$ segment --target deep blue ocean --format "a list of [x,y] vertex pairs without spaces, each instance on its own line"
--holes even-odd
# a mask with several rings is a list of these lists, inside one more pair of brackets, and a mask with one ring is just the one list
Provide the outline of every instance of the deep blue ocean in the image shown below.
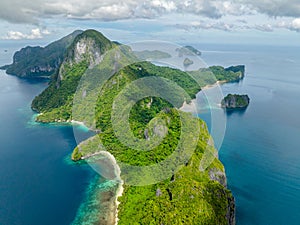
[[[242,82],[221,85],[224,95],[229,93],[248,94],[251,100],[249,107],[245,112],[239,112],[227,113],[227,127],[223,144],[219,152],[220,159],[225,166],[229,187],[233,192],[236,199],[237,213],[237,225],[300,225],[300,149],[299,145],[300,133],[300,47],[270,46],[245,46],[199,45],[199,49],[203,50],[203,60],[210,65],[219,65],[228,66],[240,64],[246,65],[246,77]],[[210,115],[204,112],[200,117],[210,123]]]
[[[0,225],[66,225],[71,223],[74,219],[81,203],[86,197],[86,191],[95,174],[89,165],[81,165],[73,164],[70,159],[70,155],[76,144],[73,133],[72,126],[41,125],[34,122],[34,114],[30,108],[31,100],[40,92],[47,87],[47,81],[38,80],[34,81],[19,79],[13,76],[6,75],[4,71],[0,71],[0,174]],[[12,50],[10,48],[8,53],[4,53],[2,47],[0,50],[0,65],[10,62]],[[84,135],[89,133],[81,127],[77,127]]]
[[[221,161],[225,164],[228,181],[228,185],[236,198],[237,214],[237,225],[299,225],[300,211],[300,149],[298,145],[300,138],[300,47],[271,46],[207,45],[194,45],[203,51],[203,60],[209,65],[219,65],[228,66],[240,64],[246,65],[246,77],[242,82],[222,85],[223,94],[231,93],[248,94],[251,99],[251,103],[246,111],[227,114],[227,127],[224,141],[219,153]],[[95,179],[95,173],[89,166],[84,164],[80,165],[74,164],[69,160],[71,152],[76,144],[71,126],[41,125],[33,122],[34,113],[30,109],[30,101],[47,86],[47,81],[29,81],[10,76],[1,71],[0,76],[0,211],[0,225],[69,225],[74,219],[86,197],[91,181]],[[20,46],[12,46],[6,54],[0,44],[0,65],[11,62],[12,52]],[[208,113],[204,112],[198,115],[210,124]],[[87,131],[79,127],[83,134],[89,135]]]

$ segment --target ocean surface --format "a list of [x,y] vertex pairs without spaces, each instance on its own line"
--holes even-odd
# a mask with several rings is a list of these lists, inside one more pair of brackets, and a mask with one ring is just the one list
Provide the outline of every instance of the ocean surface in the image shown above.
[[[231,93],[248,94],[251,99],[251,103],[246,111],[227,113],[227,127],[223,144],[219,152],[220,158],[225,165],[229,187],[235,196],[237,209],[237,225],[299,225],[300,211],[300,149],[298,145],[300,138],[300,47],[267,46],[211,45],[193,45],[202,51],[204,61],[209,65],[219,65],[228,66],[240,64],[246,65],[246,77],[242,82],[222,85],[223,94]],[[34,114],[30,109],[30,101],[47,86],[47,81],[29,81],[6,75],[3,71],[0,71],[0,215],[0,225],[59,225],[80,224],[80,220],[85,217],[88,212],[91,196],[99,196],[95,191],[102,182],[104,190],[110,185],[107,181],[101,180],[87,164],[75,164],[70,161],[70,155],[76,144],[71,126],[63,125],[42,125],[34,123]],[[6,54],[0,43],[0,65],[10,62],[13,51],[22,46],[9,46]],[[210,113],[204,110],[198,115],[210,124]],[[81,130],[84,136],[90,134],[81,127],[76,127]]]
[[[246,65],[246,77],[242,82],[221,85],[224,95],[229,93],[248,94],[251,100],[250,104],[246,111],[240,111],[227,113],[227,127],[223,144],[219,152],[220,159],[225,166],[228,180],[228,185],[235,197],[237,210],[237,225],[299,225],[300,211],[300,149],[299,145],[300,135],[300,47],[270,46],[229,46],[215,45],[209,46],[199,45],[203,52],[203,59],[209,65],[219,65],[228,66],[242,64]],[[204,119],[210,124],[210,114],[205,111],[198,116]]]
[[[71,223],[74,219],[81,204],[87,197],[87,191],[91,180],[95,179],[95,174],[89,165],[80,165],[72,163],[69,156],[76,145],[72,126],[42,125],[34,122],[34,114],[30,108],[31,101],[34,97],[47,87],[47,81],[40,80],[30,81],[6,75],[4,71],[0,71],[0,225],[66,225]],[[10,62],[13,50],[10,47],[8,53],[4,53],[3,48],[0,48],[0,65]],[[82,127],[76,127],[83,136],[90,134]]]

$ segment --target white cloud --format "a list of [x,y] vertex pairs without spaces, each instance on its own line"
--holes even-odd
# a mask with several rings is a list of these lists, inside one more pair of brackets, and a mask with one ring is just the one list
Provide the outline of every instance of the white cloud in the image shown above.
[[48,35],[51,33],[47,30],[42,30],[42,31],[38,28],[34,29],[33,28],[29,34],[27,34],[17,31],[10,31],[1,39],[13,40],[30,39],[38,39],[43,38],[43,35]]
[[[211,18],[219,18],[228,15],[242,15],[255,13],[257,11],[271,15],[286,15],[290,16],[296,14],[300,15],[300,4],[297,0],[284,1],[289,2],[292,4],[282,4],[283,1],[275,0],[256,0],[252,1],[248,0],[173,0],[128,0],[124,1],[116,0],[53,0],[10,0],[10,1],[0,1],[0,18],[13,23],[37,23],[38,19],[52,17],[60,15],[66,18],[88,19],[111,20],[134,18],[153,18],[170,13],[185,14],[189,14]],[[278,6],[283,7],[278,12]]]
[[[277,28],[287,28],[285,29],[300,31],[299,23],[300,13],[300,0],[142,0],[126,0],[122,1],[118,0],[34,0],[5,0],[0,2],[0,19],[13,23],[19,23],[34,24],[40,27],[44,19],[55,18],[76,20],[77,19],[107,21],[142,18],[155,19],[159,19],[164,24],[163,18],[171,18],[176,21],[171,25],[179,23],[178,27],[186,29],[214,29],[230,31],[241,29],[254,29],[264,31],[271,31]],[[40,38],[44,35],[47,35],[46,31],[38,30],[33,30],[28,34],[16,31],[9,31],[6,38],[15,39],[29,39]],[[185,18],[194,17],[194,24]],[[280,19],[284,18],[282,24],[276,21],[276,17]],[[227,16],[235,19],[227,22]],[[254,18],[260,18],[264,16],[263,20],[259,20]],[[248,25],[248,17],[252,20]],[[177,18],[183,18],[182,21]],[[271,23],[268,18],[272,19]]]
[[291,24],[291,28],[295,30],[300,31],[300,18],[297,18],[293,20]]
[[294,31],[300,32],[300,18],[295,18],[297,19],[294,19],[290,21],[279,21],[276,25],[277,28],[288,29]]
[[266,14],[273,17],[299,17],[300,15],[300,1],[298,0],[236,0],[233,2],[238,2],[244,5],[246,5],[251,9],[261,13]]
[[269,32],[270,32],[274,31],[273,26],[270,24],[262,24],[260,25],[255,25],[254,28],[260,31]]
[[240,3],[237,1],[236,2],[232,1],[216,1],[215,4],[216,6],[222,14],[222,15],[226,16],[227,15],[233,15],[238,16],[243,15],[254,14],[255,12],[248,4],[244,4]]
[[168,12],[169,12],[173,11],[177,9],[176,3],[173,1],[157,0],[153,0],[149,3],[154,7],[159,8],[166,10]]

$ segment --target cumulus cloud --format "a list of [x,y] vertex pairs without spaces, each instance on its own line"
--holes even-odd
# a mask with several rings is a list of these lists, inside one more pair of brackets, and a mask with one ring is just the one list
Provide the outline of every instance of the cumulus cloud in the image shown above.
[[258,12],[266,14],[273,17],[299,17],[300,15],[300,1],[298,0],[237,0],[234,2],[239,2],[240,4],[247,5],[250,9],[255,10]]
[[291,24],[291,29],[295,30],[300,32],[300,18],[297,18],[293,20]]
[[67,18],[86,19],[112,20],[132,18],[153,18],[170,13],[190,14],[212,18],[219,18],[226,14],[238,15],[249,12],[249,8],[247,5],[239,3],[238,0],[233,1],[213,0],[137,0],[128,0],[124,1],[114,0],[88,0],[84,1],[80,0],[21,0],[12,0],[8,1],[0,1],[0,18],[13,23],[36,23],[39,19],[47,17],[47,18],[59,15]]
[[42,1],[40,0],[25,0],[21,1],[17,0],[11,0],[7,1],[0,1],[0,19],[2,19],[9,22],[16,23],[27,23],[34,24],[38,23],[38,16],[40,13]]
[[294,31],[300,32],[300,18],[296,18],[294,19],[290,22],[282,21],[278,22],[276,27],[279,28],[283,28],[288,29]]
[[43,38],[44,35],[48,35],[51,33],[47,30],[41,30],[38,28],[34,29],[33,28],[29,34],[27,34],[23,33],[19,31],[10,31],[1,39],[12,40],[31,39],[38,39]]
[[[118,0],[31,0],[11,0],[9,1],[0,1],[0,19],[13,23],[39,24],[40,21],[45,18],[53,18],[58,16],[63,18],[78,19],[94,19],[104,21],[108,21],[139,18],[147,18],[151,19],[170,14],[176,19],[176,15],[191,15],[202,19],[206,18],[216,20],[208,23],[201,23],[197,25],[184,25],[186,30],[189,27],[201,29],[215,29],[231,31],[237,29],[255,29],[269,32],[278,27],[285,28],[292,30],[300,31],[299,24],[300,12],[300,0],[126,0],[122,1]],[[246,15],[267,15],[274,18],[281,17],[289,17],[295,21],[275,26],[266,22],[262,22],[262,24],[248,26],[245,22],[226,22],[222,19],[228,16],[236,17],[236,21],[243,21]],[[11,31],[7,36],[28,38],[40,35],[25,34],[18,32]]]

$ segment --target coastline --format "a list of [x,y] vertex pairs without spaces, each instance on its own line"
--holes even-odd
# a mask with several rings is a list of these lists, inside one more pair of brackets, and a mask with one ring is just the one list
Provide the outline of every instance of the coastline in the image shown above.
[[124,189],[123,184],[124,184],[122,180],[121,179],[121,184],[120,182],[119,186],[117,190],[116,197],[116,203],[115,201],[116,205],[116,209],[115,220],[115,225],[117,225],[119,220],[118,215],[118,207],[120,203],[118,200],[118,198],[122,196],[124,191]]
[[[114,170],[115,178],[118,182],[118,186],[115,193],[114,200],[115,201],[110,202],[110,206],[111,212],[115,213],[107,216],[110,218],[109,224],[117,225],[119,220],[118,216],[119,210],[118,212],[118,207],[120,203],[117,199],[122,196],[124,191],[124,182],[121,178],[121,170],[115,158],[112,154],[107,151],[100,151],[98,152],[93,154],[82,158],[81,160],[84,160],[97,155],[102,155],[107,158],[108,158],[111,163],[112,163]],[[193,112],[195,108],[196,104],[196,99],[192,99],[191,103],[187,104],[185,101],[182,106],[179,110],[185,111],[187,110]],[[227,82],[228,81],[217,81],[216,83],[209,85],[204,86],[200,91],[205,90],[216,87]],[[84,123],[79,121],[72,120],[67,122],[76,125],[82,126],[90,130]]]
[[[83,126],[89,129],[91,129],[87,127],[84,122],[77,121],[73,120],[71,120],[70,123],[76,125]],[[69,122],[68,120],[67,122]]]
[[[181,107],[178,109],[185,112],[196,113],[197,113],[197,107],[196,109],[197,102],[196,104],[196,99],[192,99],[190,103],[188,103],[185,101]],[[202,91],[203,91],[213,88],[217,87],[228,82],[229,81],[217,81],[217,82],[213,84],[207,85],[201,88],[200,92],[197,93],[197,94],[201,92]],[[221,104],[217,105],[220,107],[221,107]]]
[[[112,154],[107,151],[101,151],[97,154],[100,154],[108,158],[111,162],[114,168],[114,172],[116,177],[115,179],[116,179],[118,183],[118,187],[115,196],[115,200],[112,204],[112,210],[115,211],[114,218],[111,224],[117,225],[118,223],[118,207],[120,203],[117,199],[123,195],[124,188],[123,187],[124,182],[121,178],[121,170],[115,158]],[[113,209],[114,208],[116,209]]]
[[228,81],[224,80],[222,81],[217,81],[216,83],[204,86],[205,87],[202,87],[200,92],[203,90],[205,90],[219,86],[223,84],[228,83]]
[[[108,159],[111,163],[114,169],[115,179],[117,182],[116,189],[112,188],[110,194],[114,193],[114,196],[106,197],[110,195],[109,192],[105,193],[103,196],[99,196],[100,200],[102,197],[104,202],[108,207],[109,209],[106,214],[105,218],[108,225],[117,225],[119,220],[118,216],[119,212],[118,208],[120,204],[119,197],[123,196],[124,190],[124,182],[121,178],[121,170],[115,158],[112,154],[107,151],[101,151],[81,158],[81,160],[85,160],[94,156],[98,155],[102,155]],[[188,105],[185,101],[179,109],[186,112],[194,112],[196,104],[196,99],[192,99]],[[65,122],[59,121],[54,123],[61,124],[65,123],[70,125],[81,126],[88,130],[92,131],[92,129],[86,126],[84,122],[73,120],[69,120]],[[216,83],[209,85],[204,86],[198,93],[218,86],[227,82],[228,81],[217,81]],[[99,218],[100,219],[101,215]]]
[[61,120],[50,122],[42,122],[37,120],[38,116],[43,115],[43,113],[34,113],[33,118],[34,122],[44,124],[50,124],[65,125],[78,126],[82,127],[87,130],[92,131],[94,130],[92,129],[85,124],[84,122],[73,120],[61,121]]

